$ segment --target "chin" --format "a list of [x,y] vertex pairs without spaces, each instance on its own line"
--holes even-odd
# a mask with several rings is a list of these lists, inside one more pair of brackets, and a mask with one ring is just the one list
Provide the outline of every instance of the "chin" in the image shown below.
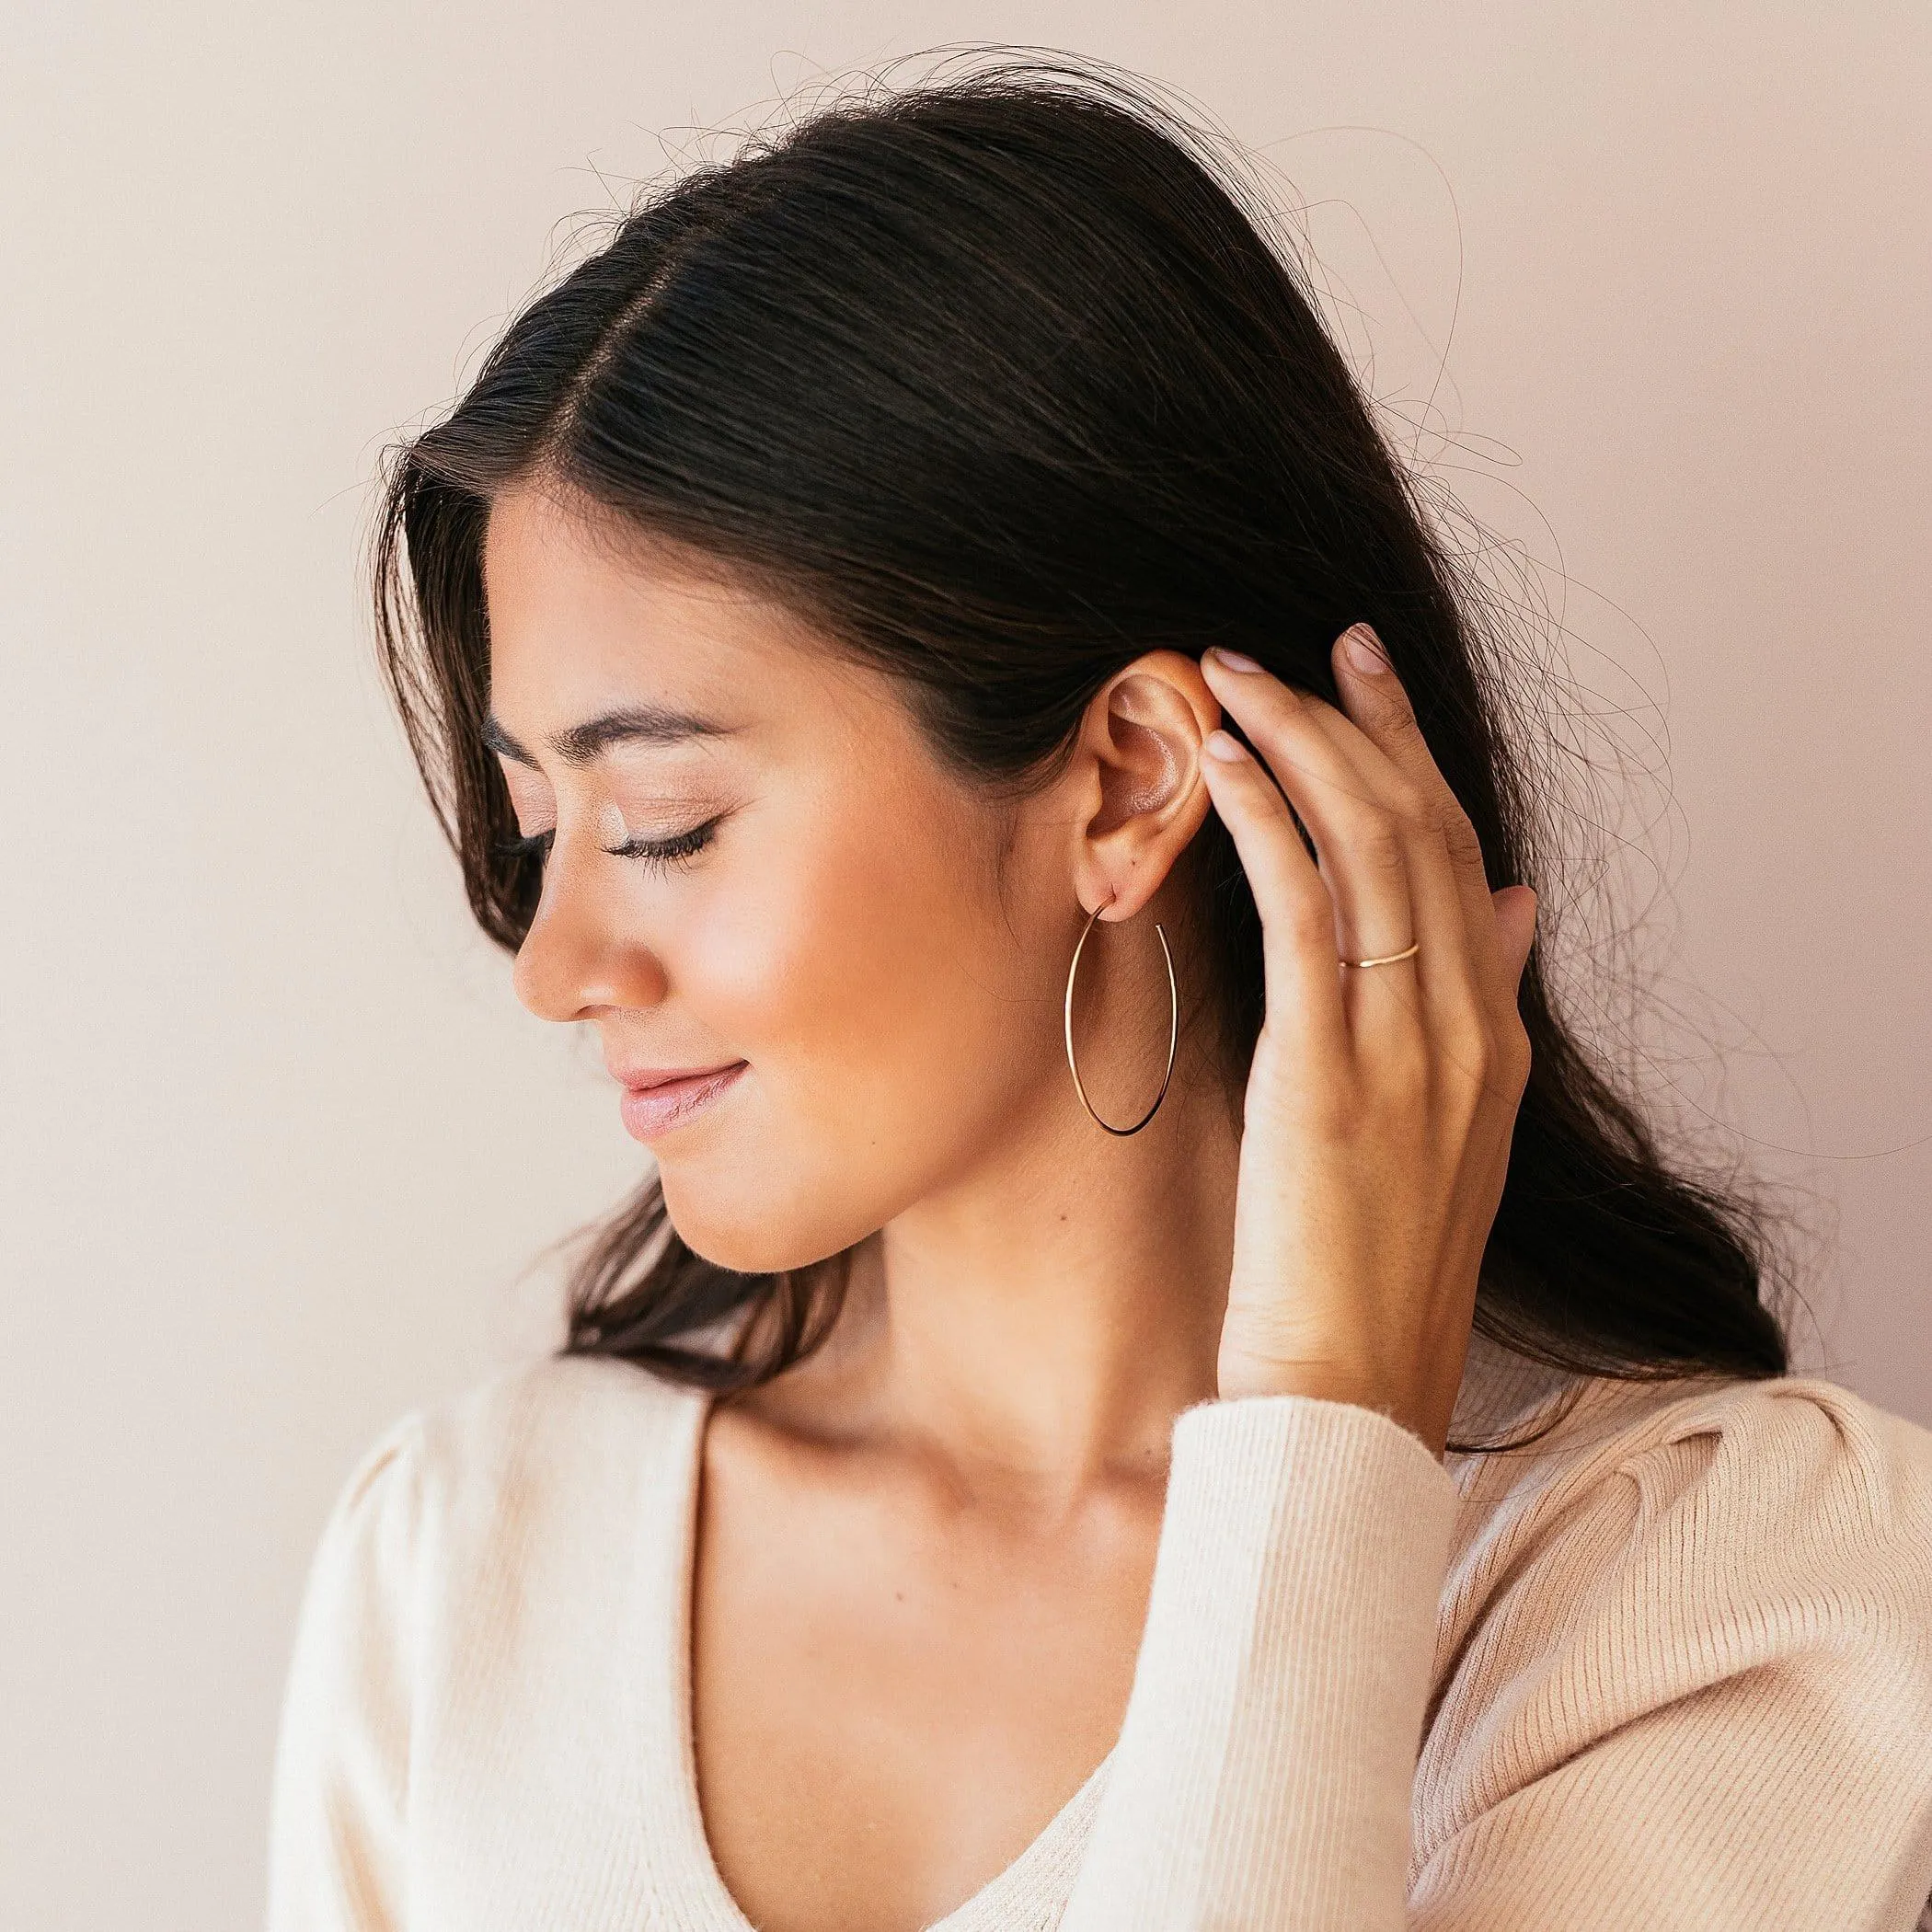
[[711,1176],[664,1167],[660,1177],[667,1214],[678,1237],[692,1253],[713,1265],[741,1273],[762,1274],[803,1268],[834,1256],[874,1232],[878,1224],[827,1213],[827,1203],[788,1199],[785,1189],[764,1184],[749,1197],[735,1188],[715,1186]]

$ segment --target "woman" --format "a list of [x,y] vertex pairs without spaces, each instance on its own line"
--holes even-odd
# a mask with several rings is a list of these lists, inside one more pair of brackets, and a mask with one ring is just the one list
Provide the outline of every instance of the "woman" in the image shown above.
[[657,1174],[581,1261],[564,1353],[397,1425],[354,1474],[316,1554],[289,1686],[273,1804],[273,1926],[838,1932],[1910,1926],[1932,1882],[1932,1436],[1788,1365],[1746,1208],[1677,1174],[1555,1010],[1533,945],[1535,796],[1470,603],[1289,265],[1198,141],[1131,89],[1065,65],[1011,65],[835,109],[661,192],[510,328],[457,407],[396,461],[376,557],[384,663],[476,911],[535,1015],[593,1027]]

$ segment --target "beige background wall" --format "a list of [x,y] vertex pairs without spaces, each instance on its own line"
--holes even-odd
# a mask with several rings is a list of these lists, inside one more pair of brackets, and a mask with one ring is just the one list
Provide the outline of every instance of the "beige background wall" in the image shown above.
[[958,39],[1025,40],[1098,53],[1187,90],[1293,180],[1376,385],[1504,533],[1567,568],[1576,677],[1624,719],[1649,832],[1632,879],[1651,910],[1639,959],[1689,1028],[1652,1042],[1658,1087],[1802,1196],[1816,1328],[1806,1362],[1932,1425],[1926,867],[1932,798],[1925,612],[1932,17],[1924,6],[1441,5],[541,5],[114,7],[95,0],[26,0],[0,25],[0,532],[6,865],[0,1340],[0,1924],[104,1932],[247,1926],[259,1917],[264,1785],[293,1608],[321,1515],[355,1454],[389,1419],[547,1340],[552,1299],[537,1248],[619,1194],[638,1167],[593,1053],[515,1006],[504,962],[474,936],[369,668],[356,576],[366,480],[385,435],[443,400],[547,260],[558,219],[662,163],[658,131],[725,126],[833,71]]

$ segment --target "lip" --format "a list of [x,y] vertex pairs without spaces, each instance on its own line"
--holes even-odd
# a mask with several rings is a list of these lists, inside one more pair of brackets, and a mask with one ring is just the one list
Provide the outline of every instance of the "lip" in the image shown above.
[[659,1070],[642,1068],[621,1077],[626,1087],[619,1108],[626,1129],[635,1139],[647,1142],[684,1123],[693,1115],[727,1091],[749,1064],[741,1060],[726,1066],[663,1077]]

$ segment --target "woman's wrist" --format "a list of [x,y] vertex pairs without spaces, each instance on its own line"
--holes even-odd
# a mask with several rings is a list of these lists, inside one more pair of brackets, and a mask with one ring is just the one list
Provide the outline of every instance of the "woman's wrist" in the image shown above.
[[1225,1401],[1295,1396],[1364,1408],[1386,1417],[1417,1436],[1440,1462],[1445,1452],[1448,1420],[1427,1413],[1421,1400],[1390,1389],[1340,1364],[1280,1362],[1238,1350],[1223,1350],[1217,1364],[1218,1399]]

